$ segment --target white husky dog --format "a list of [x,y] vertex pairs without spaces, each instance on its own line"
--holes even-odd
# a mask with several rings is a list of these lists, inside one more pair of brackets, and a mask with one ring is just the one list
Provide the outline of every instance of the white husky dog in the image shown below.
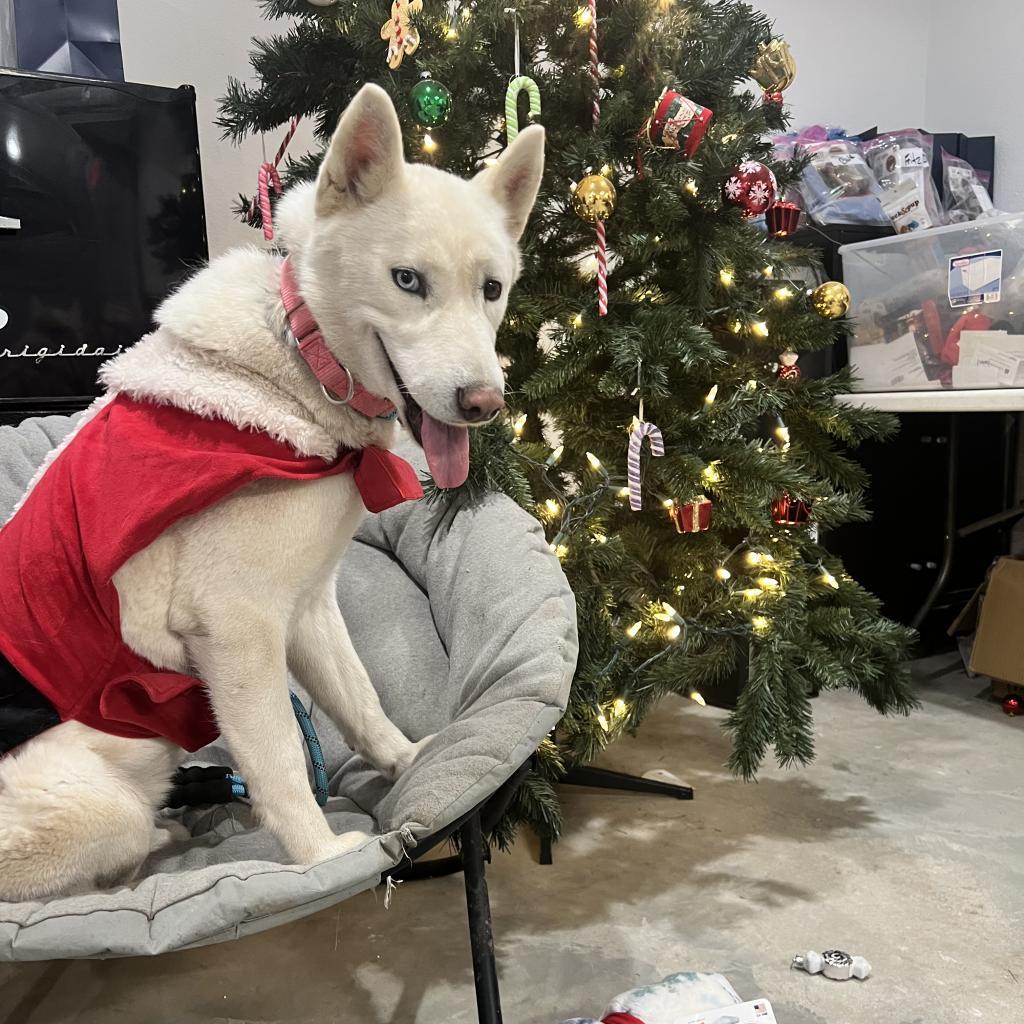
[[[495,351],[495,334],[519,268],[518,241],[536,197],[543,169],[543,131],[538,125],[524,130],[496,163],[469,181],[404,160],[399,122],[386,92],[367,84],[343,114],[316,182],[294,188],[279,207],[280,229],[301,291],[331,353],[367,391],[390,400],[425,452],[438,482],[464,477],[464,427],[490,419],[503,405],[503,376]],[[255,810],[296,862],[310,863],[340,854],[366,841],[362,834],[333,835],[311,792],[288,694],[287,674],[290,670],[358,752],[393,779],[408,768],[420,748],[389,722],[348,636],[335,597],[337,567],[364,510],[350,472],[313,481],[252,483],[192,518],[182,519],[122,565],[115,575],[123,642],[156,667],[193,674],[205,683],[220,732],[248,785]],[[158,401],[266,432],[303,455],[332,459],[340,448],[393,447],[397,426],[331,400],[290,342],[279,287],[280,260],[271,252],[249,248],[230,252],[190,279],[159,308],[157,330],[103,369],[109,396],[116,393]],[[184,751],[169,740],[123,738],[66,720],[29,740],[0,761],[0,900],[23,900],[87,890],[130,877],[159,840],[154,817]]]

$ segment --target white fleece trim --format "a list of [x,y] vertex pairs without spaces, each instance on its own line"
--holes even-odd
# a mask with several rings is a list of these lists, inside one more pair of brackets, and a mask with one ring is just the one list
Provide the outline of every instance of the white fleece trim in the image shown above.
[[301,456],[317,456],[327,461],[336,460],[339,444],[328,432],[304,416],[301,405],[273,387],[270,381],[192,350],[165,328],[161,328],[101,367],[100,378],[109,391],[123,393],[137,400],[148,400],[181,408],[207,419],[221,418],[240,428],[263,432],[293,448]]

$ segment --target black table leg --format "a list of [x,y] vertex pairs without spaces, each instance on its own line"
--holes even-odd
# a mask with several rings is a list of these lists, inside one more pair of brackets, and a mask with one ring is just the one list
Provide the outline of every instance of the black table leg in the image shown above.
[[491,921],[491,915],[485,871],[485,844],[479,811],[467,820],[460,830],[461,846],[468,913],[470,938],[479,1022],[483,1024],[502,1024],[502,1018]]
[[957,515],[957,487],[959,464],[959,415],[952,412],[949,416],[947,467],[947,502],[944,521],[944,540],[943,555],[938,574],[924,602],[915,614],[910,625],[915,629],[919,629],[925,619],[945,589],[952,569],[957,531],[956,525]]

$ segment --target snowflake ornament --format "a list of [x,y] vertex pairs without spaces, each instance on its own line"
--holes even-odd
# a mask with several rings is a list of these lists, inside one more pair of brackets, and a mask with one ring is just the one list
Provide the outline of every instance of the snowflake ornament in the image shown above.
[[763,214],[774,203],[777,192],[777,181],[772,171],[765,164],[752,160],[744,160],[728,177],[722,187],[723,200],[728,204],[738,206],[746,219]]

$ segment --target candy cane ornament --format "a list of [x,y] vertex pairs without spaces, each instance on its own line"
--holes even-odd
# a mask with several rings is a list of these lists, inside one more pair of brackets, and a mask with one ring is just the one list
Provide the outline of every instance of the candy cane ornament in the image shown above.
[[505,103],[505,116],[508,145],[516,138],[519,132],[518,109],[518,97],[521,92],[526,91],[529,104],[529,116],[531,121],[541,114],[541,100],[539,87],[533,79],[525,75],[519,75],[511,80],[506,92]]
[[275,165],[267,161],[259,168],[258,183],[258,200],[261,213],[263,233],[265,240],[269,241],[274,238],[274,234],[270,193],[272,188],[279,196],[282,190],[281,179]]
[[[588,0],[588,7],[590,18],[588,47],[590,60],[590,74],[592,85],[592,124],[595,129],[600,125],[600,74],[597,35],[597,13],[596,0]],[[595,222],[596,240],[596,251],[598,266],[597,280],[598,290],[598,312],[601,317],[607,316],[608,309],[607,262],[606,228],[603,220],[599,219]]]
[[[301,117],[295,116],[290,119],[288,130],[275,155],[273,162],[265,161],[260,167],[258,177],[257,199],[261,214],[264,237],[268,242],[274,238],[270,197],[271,188],[279,195],[282,191],[282,184],[277,168],[280,164],[297,130]],[[251,205],[249,213],[249,223],[253,222],[255,214],[255,205]]]
[[640,455],[644,437],[648,439],[652,456],[661,458],[665,452],[662,433],[655,424],[648,422],[638,422],[630,435],[627,457],[627,475],[630,507],[632,511],[640,511],[642,507],[640,465]]

